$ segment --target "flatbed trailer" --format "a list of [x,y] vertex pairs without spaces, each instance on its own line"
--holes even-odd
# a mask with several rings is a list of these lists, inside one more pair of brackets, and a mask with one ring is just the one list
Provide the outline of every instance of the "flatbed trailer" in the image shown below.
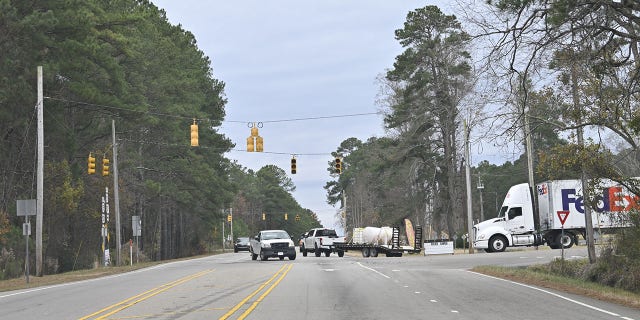
[[355,243],[336,243],[334,247],[338,250],[347,251],[351,250],[355,251],[357,250],[361,251],[363,257],[376,257],[380,254],[384,254],[388,257],[401,257],[405,253],[420,253],[422,250],[422,226],[415,226],[415,239],[413,247],[401,247],[399,241],[399,228],[393,227],[391,244],[377,244]]

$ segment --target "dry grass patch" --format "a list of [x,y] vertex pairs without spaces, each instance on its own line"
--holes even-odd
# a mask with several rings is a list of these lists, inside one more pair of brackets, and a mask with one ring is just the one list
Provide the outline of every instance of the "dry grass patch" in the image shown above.
[[640,295],[624,290],[609,287],[590,282],[530,270],[526,268],[513,268],[494,266],[480,266],[472,269],[472,271],[513,281],[550,289],[581,295],[604,301],[610,302],[633,308],[640,309]]

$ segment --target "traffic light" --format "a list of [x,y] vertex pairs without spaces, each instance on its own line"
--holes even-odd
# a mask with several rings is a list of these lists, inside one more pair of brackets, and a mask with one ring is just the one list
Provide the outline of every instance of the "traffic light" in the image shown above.
[[298,214],[296,214],[295,219],[296,222],[299,222],[301,219],[300,215]]
[[266,219],[266,215],[263,211],[262,216],[262,220],[265,221]]
[[251,133],[249,137],[247,139],[247,152],[263,152],[264,150],[264,140],[260,135],[259,137],[258,127],[262,127],[262,123],[258,123],[256,126],[256,123],[251,123],[249,125],[251,129]]
[[340,174],[341,174],[342,170],[342,162],[340,158],[336,157],[335,160],[335,173]]
[[229,214],[227,217],[227,220],[228,222],[232,222],[232,215]]
[[257,136],[256,139],[256,152],[263,152],[264,149],[263,144],[263,140],[264,140],[261,136]]
[[96,165],[95,162],[95,156],[94,158],[90,152],[88,159],[88,174],[94,174],[95,172]]
[[196,146],[199,146],[198,135],[198,124],[197,126],[196,121],[194,118],[194,121],[192,125],[190,126],[191,138],[191,145],[192,147]]
[[102,161],[102,176],[108,176],[109,174],[109,164],[110,162],[108,158],[103,158]]
[[253,152],[255,151],[254,142],[254,138],[252,137],[248,137],[247,140],[247,151],[249,152]]
[[288,220],[288,215],[286,212],[284,215],[284,220]]
[[295,157],[294,156],[291,160],[291,174],[296,174],[297,172],[297,161]]

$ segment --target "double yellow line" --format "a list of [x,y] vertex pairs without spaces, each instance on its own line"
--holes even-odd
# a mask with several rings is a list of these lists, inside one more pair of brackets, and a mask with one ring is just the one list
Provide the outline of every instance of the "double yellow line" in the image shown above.
[[[269,280],[264,283],[248,296],[241,301],[226,313],[218,319],[221,320],[226,320],[235,313],[251,299],[259,293],[272,282],[271,286],[260,295],[260,297],[253,302],[237,319],[242,320],[246,318],[257,306],[283,279],[293,266],[293,264],[289,264],[281,267]],[[280,276],[276,281],[272,283],[273,280],[277,278],[279,274]]]
[[87,316],[80,318],[80,320],[93,319],[104,319],[114,314],[152,297],[169,289],[181,284],[205,275],[214,271],[213,268],[209,270],[205,270],[195,274],[187,276],[182,278],[147,291],[112,305]]

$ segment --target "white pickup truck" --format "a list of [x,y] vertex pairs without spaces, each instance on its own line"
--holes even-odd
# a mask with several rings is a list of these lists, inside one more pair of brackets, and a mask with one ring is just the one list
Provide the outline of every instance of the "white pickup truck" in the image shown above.
[[295,260],[296,256],[295,246],[288,233],[283,230],[262,230],[255,237],[250,240],[250,245],[249,249],[252,260],[257,260],[258,256],[263,261],[264,261],[271,257],[276,257],[282,260],[287,257],[291,260]]
[[324,252],[325,256],[329,257],[332,252],[337,253],[339,257],[344,257],[344,250],[338,249],[334,245],[338,243],[345,243],[345,237],[338,236],[335,230],[323,228],[314,228],[307,232],[304,236],[300,249],[301,254],[306,257],[308,252],[314,252],[315,256],[318,257]]

